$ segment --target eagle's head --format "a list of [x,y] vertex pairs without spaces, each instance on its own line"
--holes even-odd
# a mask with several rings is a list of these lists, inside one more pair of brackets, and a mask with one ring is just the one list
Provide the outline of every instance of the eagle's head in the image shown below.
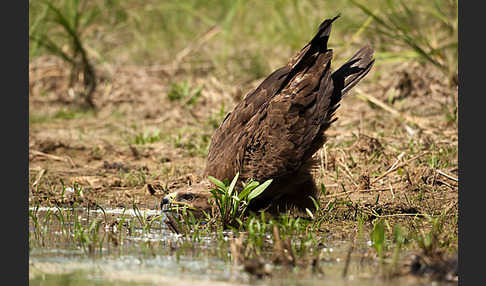
[[212,213],[212,209],[214,205],[212,201],[212,195],[210,191],[211,187],[209,183],[204,181],[200,183],[186,187],[180,188],[170,193],[163,198],[161,202],[161,207],[162,211],[176,211],[185,208],[193,213],[197,217]]

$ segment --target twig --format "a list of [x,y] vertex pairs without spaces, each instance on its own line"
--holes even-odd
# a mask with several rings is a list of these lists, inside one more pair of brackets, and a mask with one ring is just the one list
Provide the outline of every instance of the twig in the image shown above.
[[37,187],[36,186],[40,181],[43,176],[46,172],[46,170],[45,169],[41,169],[36,179],[32,185],[33,188]]
[[441,182],[440,183],[445,185],[451,189],[454,190],[454,187],[450,184],[442,180],[438,179],[437,182]]
[[71,164],[73,166],[71,167],[76,167],[75,163],[73,161],[69,156],[63,157],[65,158],[54,155],[45,153],[35,150],[30,150],[28,151],[34,155],[48,158],[53,160],[67,162]]
[[[351,180],[353,184],[357,187],[359,186],[356,182],[351,173],[349,169],[344,162],[344,160],[342,156],[341,158],[339,158],[338,162],[344,170],[346,172],[344,172]],[[338,150],[345,156],[346,156],[345,152],[341,149]]]
[[456,178],[446,173],[444,173],[444,172],[437,169],[435,171],[439,174],[456,182],[458,182],[458,178]]
[[354,193],[365,193],[377,191],[385,191],[389,189],[390,188],[376,188],[374,189],[366,189],[349,191],[332,194],[329,194],[324,197],[329,198],[334,198],[343,196]]
[[404,216],[420,216],[424,217],[431,216],[433,215],[430,215],[422,213],[404,213],[394,214],[384,215],[380,215],[375,212],[372,212],[365,210],[362,211],[368,214],[374,216],[377,218],[397,217]]
[[393,201],[395,198],[395,197],[392,184],[391,185],[391,181],[390,183],[389,181],[390,191],[392,195]]
[[323,154],[323,150],[322,149],[319,151],[320,163],[320,173],[322,177],[323,175],[325,170],[324,167],[325,169],[324,165],[325,166]]
[[352,175],[347,167],[343,162],[339,161],[339,163],[345,172],[344,172],[351,180],[353,184],[357,187],[358,187],[358,185],[352,176]]
[[423,156],[428,153],[430,152],[428,151],[426,151],[400,164],[395,164],[396,162],[391,166],[388,170],[378,177],[374,179],[370,182],[370,185],[375,183],[389,174],[399,168],[406,165],[411,162]]

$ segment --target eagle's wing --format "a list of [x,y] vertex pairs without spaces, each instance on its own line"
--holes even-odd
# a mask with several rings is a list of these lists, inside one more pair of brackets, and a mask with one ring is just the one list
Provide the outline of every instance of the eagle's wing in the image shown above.
[[261,181],[271,178],[276,179],[292,174],[299,170],[325,142],[324,133],[331,123],[335,121],[334,114],[342,97],[346,93],[361,79],[368,73],[373,63],[371,47],[365,46],[340,68],[332,74],[330,66],[333,52],[329,49],[324,52],[318,51],[308,56],[307,63],[301,70],[296,71],[294,76],[286,86],[265,105],[261,107],[259,113],[252,118],[245,130],[248,135],[249,139],[246,143],[243,159],[240,167],[242,179],[251,178]]
[[242,150],[243,143],[241,139],[243,130],[250,120],[258,111],[262,106],[272,98],[290,70],[287,65],[275,71],[264,80],[257,88],[246,95],[244,99],[237,104],[232,112],[227,114],[225,118],[218,128],[214,132],[210,145],[206,162],[205,175],[210,175],[222,180],[226,179],[230,179],[236,174],[238,165],[235,160],[237,153]]
[[288,175],[298,170],[309,155],[307,151],[312,148],[312,144],[319,132],[327,113],[333,89],[331,78],[330,64],[333,52],[329,50],[323,53],[317,53],[309,57],[308,65],[296,74],[286,87],[282,91],[263,106],[258,114],[254,116],[246,127],[246,131],[249,135],[249,139],[246,143],[243,159],[241,163],[241,171],[242,179],[251,178],[262,181],[268,178],[276,178]]
[[[210,145],[207,158],[205,173],[221,179],[230,178],[238,171],[241,164],[241,158],[246,142],[248,139],[248,134],[245,130],[247,125],[252,118],[258,115],[264,105],[265,105],[289,83],[291,79],[295,77],[295,72],[300,69],[306,64],[305,59],[307,59],[309,54],[315,52],[314,48],[326,49],[330,32],[331,24],[336,18],[326,20],[320,25],[319,30],[311,41],[298,52],[296,56],[289,60],[287,65],[276,70],[272,73],[256,88],[247,94],[243,100],[237,104],[232,112],[228,114],[221,124],[214,133]],[[311,45],[317,42],[321,45]]]

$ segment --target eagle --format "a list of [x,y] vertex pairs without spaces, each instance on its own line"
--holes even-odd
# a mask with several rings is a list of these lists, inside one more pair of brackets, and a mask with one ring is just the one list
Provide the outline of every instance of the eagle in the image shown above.
[[239,175],[236,190],[241,190],[243,183],[251,179],[260,182],[272,179],[270,186],[262,193],[251,201],[248,209],[252,211],[265,210],[272,212],[281,212],[294,208],[302,210],[315,208],[312,198],[318,199],[318,189],[311,173],[319,162],[313,155],[322,147],[326,140],[325,132],[338,117],[334,116],[343,96],[351,90],[370,70],[374,62],[371,45],[366,45],[334,72],[331,68],[332,51],[327,45],[333,23],[340,15],[321,23],[315,36],[284,66],[274,71],[244,97],[224,119],[212,137],[203,174],[204,179],[198,183],[176,190],[162,199],[161,207],[172,203],[182,204],[201,212],[211,213],[212,206],[210,190],[214,188],[207,178],[211,176],[222,181],[226,179],[230,180],[238,173]]

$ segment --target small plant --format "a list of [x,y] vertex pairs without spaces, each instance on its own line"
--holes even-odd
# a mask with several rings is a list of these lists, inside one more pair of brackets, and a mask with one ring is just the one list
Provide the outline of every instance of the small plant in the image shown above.
[[134,144],[141,145],[153,143],[158,141],[162,140],[162,137],[159,130],[151,132],[147,131],[137,134],[134,139]]
[[122,185],[130,187],[139,186],[146,184],[147,180],[147,176],[143,171],[139,170],[134,170],[127,173],[124,173],[124,171],[120,171],[120,175],[122,178]]
[[188,155],[193,156],[206,156],[209,148],[211,136],[207,133],[200,134],[201,130],[195,130],[183,128],[179,132],[177,136],[172,139],[172,143],[174,147],[184,149]]
[[62,108],[56,112],[53,117],[53,118],[58,119],[69,120],[81,118],[87,116],[92,115],[92,111],[88,110],[76,109],[75,107],[74,109],[70,108],[68,109]]
[[215,200],[223,227],[232,226],[236,226],[236,222],[241,225],[241,220],[246,212],[250,202],[257,197],[270,185],[272,181],[271,179],[266,181],[262,184],[256,181],[250,180],[247,184],[243,184],[243,189],[238,193],[234,190],[239,176],[238,172],[233,179],[229,186],[223,182],[211,176],[209,178],[213,184],[218,188],[211,190],[212,196]]
[[173,83],[170,90],[167,95],[170,101],[178,101],[183,99],[185,100],[184,104],[187,105],[192,105],[192,106],[196,104],[198,99],[201,95],[202,87],[200,86],[193,88],[191,86],[187,81],[185,81],[181,83]]

